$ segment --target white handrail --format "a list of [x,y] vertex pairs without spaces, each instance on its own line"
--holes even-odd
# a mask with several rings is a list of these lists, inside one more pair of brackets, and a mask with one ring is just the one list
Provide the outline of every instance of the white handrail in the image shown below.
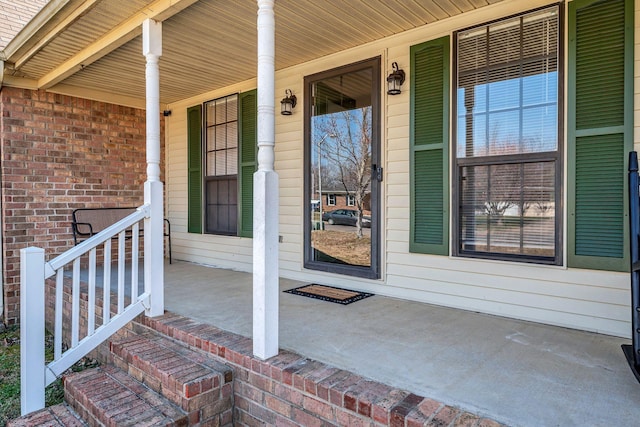
[[138,208],[135,212],[101,231],[90,238],[85,240],[47,263],[49,271],[45,271],[45,278],[51,277],[59,267],[60,268],[88,252],[92,249],[112,238],[121,231],[125,230],[141,220],[149,216],[150,205],[146,204]]
[[[44,408],[44,388],[75,363],[150,306],[150,292],[146,290],[139,296],[138,278],[139,270],[139,222],[150,218],[150,204],[145,204],[131,214],[48,262],[44,262],[44,249],[30,247],[21,250],[21,410],[23,415]],[[55,275],[54,358],[45,368],[44,361],[45,280]],[[63,352],[63,310],[68,301],[64,301],[65,267],[72,265],[71,290],[71,308],[70,347]],[[115,237],[118,241],[117,249],[117,309],[115,314],[111,314],[111,242]],[[97,251],[100,247],[104,252],[103,277],[103,308],[101,312],[96,310],[97,264]],[[87,296],[87,308],[81,308],[81,260],[88,259]],[[125,265],[128,261],[131,267],[130,288],[126,289]],[[125,241],[130,236],[130,259],[127,258]],[[82,331],[80,321],[86,315],[86,330]],[[102,313],[102,324],[96,326],[96,316]],[[130,301],[126,305],[125,294],[130,291]]]

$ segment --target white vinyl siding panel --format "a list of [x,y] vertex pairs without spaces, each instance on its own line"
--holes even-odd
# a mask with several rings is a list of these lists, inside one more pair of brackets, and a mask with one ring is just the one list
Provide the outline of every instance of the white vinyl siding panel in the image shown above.
[[[506,0],[498,4],[330,56],[276,72],[276,106],[288,88],[298,97],[298,104],[290,117],[276,114],[275,169],[279,175],[281,199],[280,204],[280,273],[282,277],[312,282],[337,283],[344,287],[400,298],[621,336],[630,336],[628,275],[623,273],[485,260],[467,259],[409,253],[409,77],[409,47],[450,34],[454,31],[554,3],[548,0]],[[382,79],[386,79],[395,60],[408,75],[400,96],[382,96],[382,156],[385,175],[382,184],[382,280],[369,280],[311,271],[303,268],[303,120],[303,76],[382,54]],[[247,91],[256,87],[255,81],[248,82],[170,105],[173,114],[167,118],[166,174],[167,184],[167,208],[172,225],[174,258],[251,272],[252,239],[209,235],[195,236],[186,234],[186,108],[197,103],[230,93]],[[636,60],[636,80],[640,85],[640,61]],[[636,146],[640,149],[640,126],[636,130]],[[635,115],[640,116],[640,102],[637,102]],[[636,39],[637,50],[640,50],[640,39]],[[636,14],[640,16],[640,7],[636,7]]]

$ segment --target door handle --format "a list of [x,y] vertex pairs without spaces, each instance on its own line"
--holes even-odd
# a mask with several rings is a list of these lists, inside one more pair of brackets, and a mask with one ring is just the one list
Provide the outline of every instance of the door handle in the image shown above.
[[383,168],[380,166],[374,164],[373,166],[372,164],[372,174],[375,179],[377,179],[378,182],[382,182],[383,180]]

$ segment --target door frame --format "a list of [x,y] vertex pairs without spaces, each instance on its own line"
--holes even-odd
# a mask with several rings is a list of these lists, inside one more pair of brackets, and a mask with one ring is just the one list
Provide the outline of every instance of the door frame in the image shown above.
[[312,214],[311,207],[311,121],[312,103],[311,88],[313,84],[323,79],[353,72],[368,68],[372,69],[371,116],[371,164],[381,167],[381,97],[381,56],[375,57],[305,76],[304,81],[304,135],[303,198],[304,262],[304,268],[308,269],[371,279],[379,279],[381,275],[381,219],[381,204],[382,182],[372,176],[371,185],[371,265],[367,267],[325,262],[313,260],[311,244],[312,223],[310,219]]

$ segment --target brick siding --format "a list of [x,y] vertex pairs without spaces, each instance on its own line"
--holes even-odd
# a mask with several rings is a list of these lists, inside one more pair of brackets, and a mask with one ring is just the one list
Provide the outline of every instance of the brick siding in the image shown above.
[[[324,192],[323,190],[322,203],[322,208],[323,212],[330,212],[339,209],[357,209],[355,205],[351,205],[351,206],[347,204],[347,194]],[[367,194],[364,199],[363,204],[363,214],[367,215],[371,215],[370,196],[371,195]],[[331,194],[335,195],[335,205],[329,205],[328,203],[329,195]]]
[[[2,232],[4,312],[1,320],[8,324],[19,323],[19,250],[29,246],[44,248],[47,261],[74,245],[70,223],[72,209],[84,207],[123,206],[138,206],[143,203],[144,193],[143,184],[146,178],[146,119],[144,110],[39,91],[3,87],[0,91],[0,135],[2,194]],[[164,141],[164,120],[161,116],[161,141]]]

